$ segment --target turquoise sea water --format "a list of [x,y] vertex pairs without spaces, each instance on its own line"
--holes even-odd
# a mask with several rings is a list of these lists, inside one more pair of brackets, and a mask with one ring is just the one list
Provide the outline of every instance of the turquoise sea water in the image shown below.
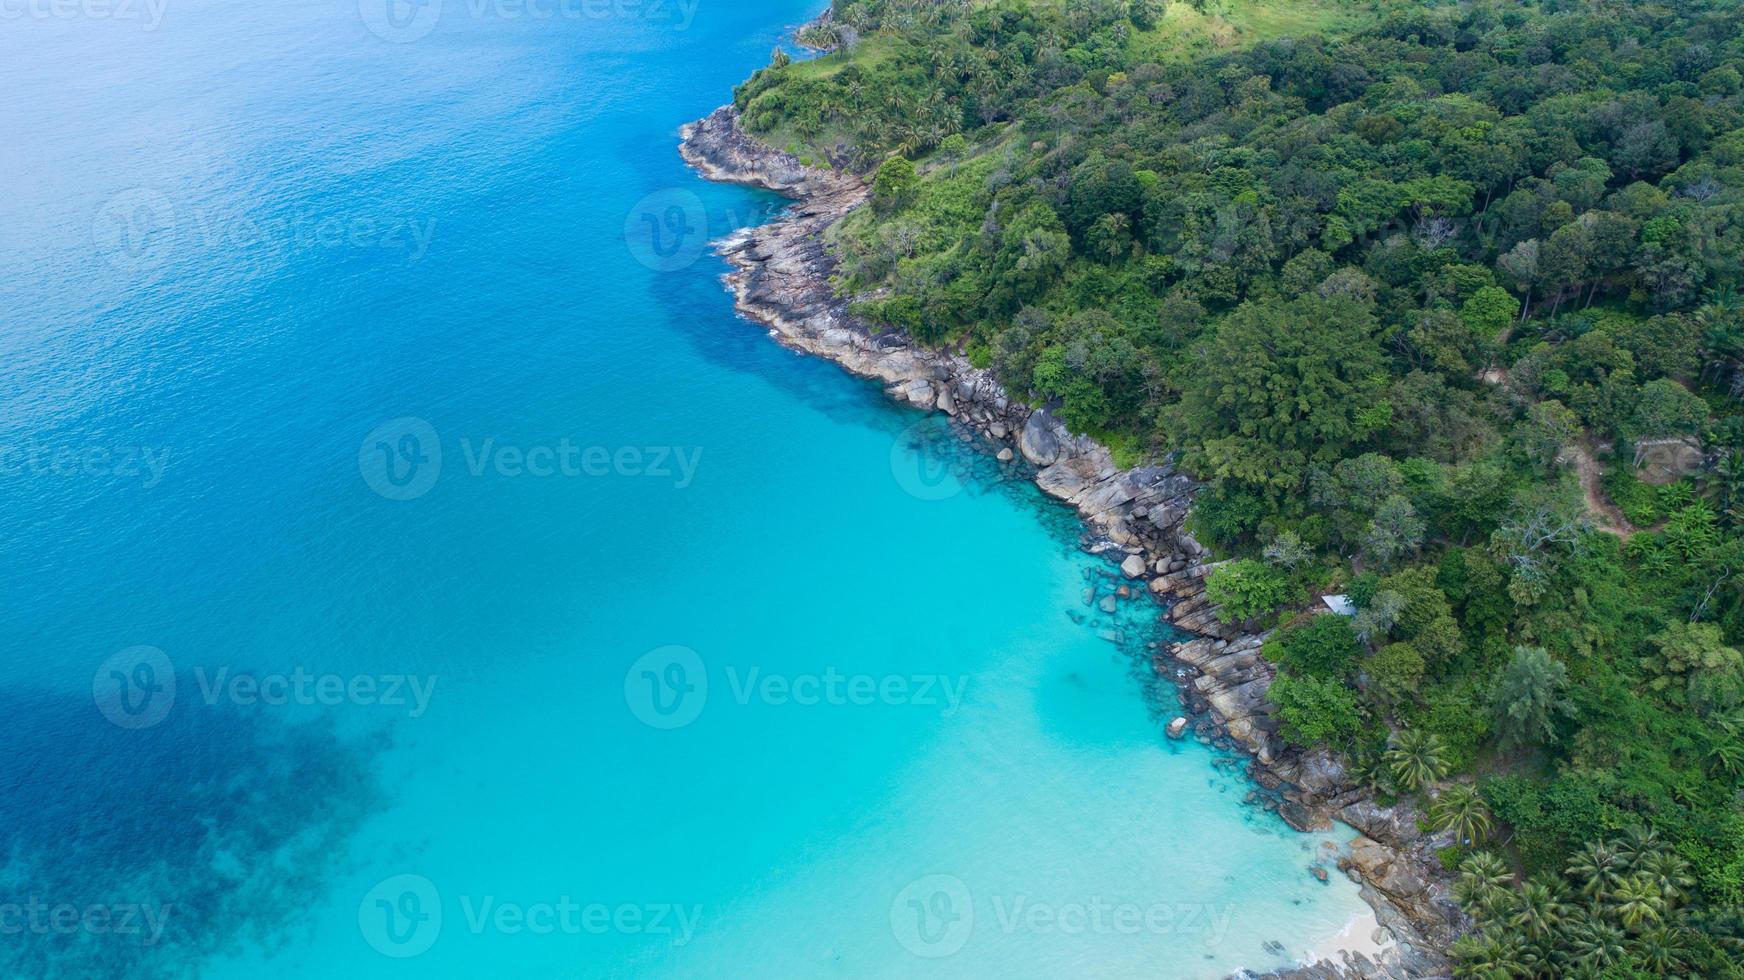
[[0,952],[7,975],[83,977],[1208,976],[1287,963],[1364,910],[1349,883],[1309,876],[1325,835],[1297,835],[1243,798],[1253,789],[1228,757],[1160,736],[1176,697],[1147,667],[1155,611],[1133,600],[1103,613],[1112,567],[1078,551],[1072,516],[929,420],[834,368],[784,351],[734,315],[702,240],[771,215],[776,198],[695,180],[675,155],[675,126],[710,109],[809,13],[816,0],[360,4],[358,2],[12,6],[1,29],[0,360],[0,736]]

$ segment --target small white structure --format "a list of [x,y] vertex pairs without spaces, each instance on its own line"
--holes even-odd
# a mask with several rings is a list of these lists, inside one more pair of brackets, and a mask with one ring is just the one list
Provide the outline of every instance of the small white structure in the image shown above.
[[1339,615],[1346,616],[1355,616],[1357,611],[1346,594],[1323,596],[1323,601],[1329,610]]

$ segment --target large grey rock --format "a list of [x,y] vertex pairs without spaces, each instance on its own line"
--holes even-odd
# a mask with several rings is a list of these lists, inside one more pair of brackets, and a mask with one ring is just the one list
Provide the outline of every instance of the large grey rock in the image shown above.
[[1296,770],[1294,781],[1301,787],[1322,795],[1336,793],[1347,781],[1346,773],[1341,763],[1330,753],[1323,750],[1318,750],[1303,755]]
[[1060,459],[1060,441],[1054,431],[1052,418],[1043,410],[1038,409],[1030,415],[1020,436],[1019,449],[1027,460],[1036,466],[1050,466]]
[[1635,444],[1636,462],[1639,478],[1644,482],[1655,485],[1667,484],[1699,471],[1703,468],[1706,458],[1699,440],[1690,436],[1639,441]]

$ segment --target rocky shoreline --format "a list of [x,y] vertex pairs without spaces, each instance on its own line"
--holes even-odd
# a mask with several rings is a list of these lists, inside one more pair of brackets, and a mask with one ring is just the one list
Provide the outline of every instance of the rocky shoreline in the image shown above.
[[715,245],[734,270],[724,277],[743,315],[770,328],[771,335],[790,348],[834,360],[852,373],[881,381],[891,396],[920,408],[940,410],[991,442],[1004,462],[1020,456],[1035,467],[1034,480],[1045,492],[1077,508],[1101,551],[1123,551],[1122,574],[1168,601],[1164,618],[1195,636],[1156,654],[1155,668],[1176,680],[1200,738],[1241,748],[1253,756],[1252,773],[1282,817],[1300,830],[1324,829],[1336,818],[1359,831],[1343,866],[1357,883],[1391,941],[1378,963],[1359,955],[1273,974],[1280,977],[1441,977],[1451,973],[1444,951],[1464,923],[1433,851],[1449,842],[1418,831],[1419,814],[1405,804],[1387,809],[1348,783],[1338,762],[1325,752],[1303,753],[1282,743],[1265,694],[1275,672],[1259,651],[1265,637],[1219,622],[1202,588],[1211,557],[1182,526],[1197,483],[1167,463],[1122,470],[1104,445],[1070,433],[1048,410],[1013,399],[987,370],[974,368],[961,354],[916,347],[901,333],[877,330],[853,315],[830,282],[834,266],[822,233],[869,196],[865,183],[850,174],[813,168],[743,132],[731,105],[681,128],[682,157],[708,179],[760,187],[795,199],[780,220],[736,232]]

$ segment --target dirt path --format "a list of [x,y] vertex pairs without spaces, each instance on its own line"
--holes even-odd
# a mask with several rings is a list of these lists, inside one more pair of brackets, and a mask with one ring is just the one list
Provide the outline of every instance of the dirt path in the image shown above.
[[1627,540],[1636,530],[1625,517],[1621,510],[1604,495],[1601,483],[1601,468],[1590,450],[1585,444],[1576,444],[1564,448],[1563,458],[1575,465],[1587,510],[1598,526]]

